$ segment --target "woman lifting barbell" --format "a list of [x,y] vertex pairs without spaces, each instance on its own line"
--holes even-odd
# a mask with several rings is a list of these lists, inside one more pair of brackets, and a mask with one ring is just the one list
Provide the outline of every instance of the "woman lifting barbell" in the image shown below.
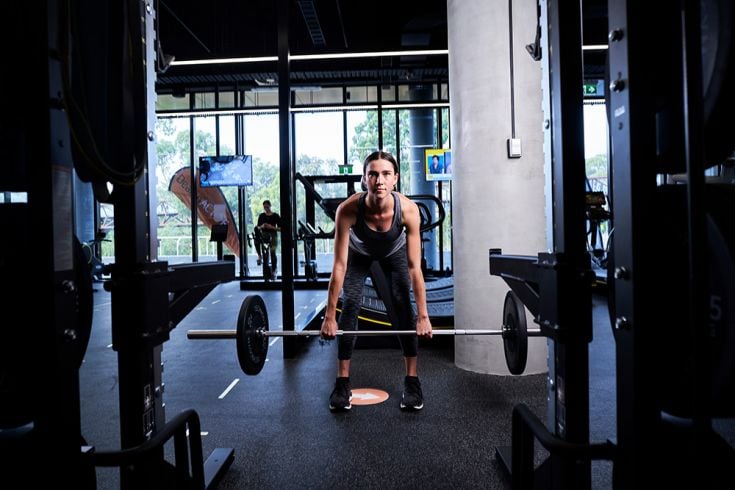
[[[370,154],[363,163],[363,181],[367,192],[352,195],[338,206],[335,221],[335,237],[334,260],[328,291],[328,300],[320,335],[325,339],[334,339],[339,328],[346,331],[357,329],[357,316],[361,306],[363,287],[373,262],[377,262],[390,282],[392,303],[398,314],[400,324],[395,327],[399,330],[416,330],[416,335],[399,337],[404,356],[406,373],[400,407],[409,410],[420,410],[423,406],[423,396],[417,372],[418,336],[432,337],[432,328],[427,309],[425,287],[421,267],[420,215],[415,203],[394,190],[399,178],[398,163],[390,153],[377,151]],[[337,377],[334,389],[330,396],[329,405],[330,410],[349,410],[351,406],[351,392],[349,375],[350,361],[356,340],[356,336],[339,336]],[[342,311],[338,323],[336,316],[337,301],[343,289]],[[415,317],[411,305],[410,290],[412,286],[417,310]]]

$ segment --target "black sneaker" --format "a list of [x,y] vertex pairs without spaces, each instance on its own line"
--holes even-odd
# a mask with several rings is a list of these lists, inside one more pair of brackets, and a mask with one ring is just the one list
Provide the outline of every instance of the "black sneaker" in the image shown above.
[[410,410],[421,410],[423,407],[423,396],[420,382],[418,377],[414,376],[406,376],[404,383],[404,390],[401,401],[400,406],[401,409]]
[[329,403],[329,409],[333,411],[345,411],[351,409],[351,403],[352,395],[349,377],[337,377],[334,388],[330,396]]

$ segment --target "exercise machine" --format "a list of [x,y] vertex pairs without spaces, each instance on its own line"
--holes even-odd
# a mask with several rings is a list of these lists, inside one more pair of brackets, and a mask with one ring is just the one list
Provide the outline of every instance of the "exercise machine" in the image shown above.
[[[15,67],[39,75],[3,87],[5,92],[29,94],[25,106],[8,114],[7,137],[15,156],[0,191],[23,196],[16,202],[0,202],[0,217],[3,228],[17,232],[4,234],[0,242],[0,268],[5,278],[0,301],[8,321],[4,326],[0,354],[0,453],[4,477],[28,487],[42,487],[54,478],[73,488],[96,488],[96,466],[119,466],[121,488],[204,488],[214,486],[233,461],[232,448],[217,448],[204,460],[197,412],[188,410],[167,420],[163,395],[161,351],[173,328],[217,285],[234,278],[234,263],[225,261],[174,265],[156,261],[155,190],[155,172],[147,172],[155,163],[154,125],[156,48],[155,9],[149,4],[133,0],[111,4],[84,0],[70,8],[65,2],[52,1],[41,4],[17,4],[6,7],[7,16],[16,20],[1,34],[7,45],[20,38],[26,39],[11,56]],[[82,436],[79,388],[79,374],[92,324],[91,279],[82,246],[73,236],[73,173],[92,185],[96,199],[115,207],[115,261],[105,286],[112,296],[112,346],[118,356],[120,448],[99,448]],[[22,296],[33,289],[42,308],[22,309],[28,300]],[[99,37],[121,40],[127,49],[113,49]],[[164,444],[174,444],[175,461],[166,460]],[[30,265],[17,257],[21,252],[38,258]],[[92,61],[106,59],[103,65]]]

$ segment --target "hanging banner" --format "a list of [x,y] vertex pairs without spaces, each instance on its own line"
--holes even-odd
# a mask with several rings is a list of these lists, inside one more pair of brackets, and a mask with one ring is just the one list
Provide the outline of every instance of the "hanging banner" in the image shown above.
[[[213,225],[227,223],[228,227],[227,237],[224,244],[236,256],[240,256],[240,246],[234,216],[220,187],[202,187],[197,184],[197,213],[199,220],[211,230]],[[168,190],[176,195],[187,207],[191,210],[191,173],[189,167],[183,167],[174,174],[170,180]]]

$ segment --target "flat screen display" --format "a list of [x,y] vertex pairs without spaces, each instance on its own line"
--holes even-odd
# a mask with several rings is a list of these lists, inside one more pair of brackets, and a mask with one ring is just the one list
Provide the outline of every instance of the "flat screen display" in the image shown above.
[[425,153],[426,181],[447,181],[452,179],[453,167],[451,149],[426,149]]
[[199,181],[201,187],[232,186],[249,186],[253,184],[252,160],[252,155],[230,155],[226,156],[204,156],[199,158]]

